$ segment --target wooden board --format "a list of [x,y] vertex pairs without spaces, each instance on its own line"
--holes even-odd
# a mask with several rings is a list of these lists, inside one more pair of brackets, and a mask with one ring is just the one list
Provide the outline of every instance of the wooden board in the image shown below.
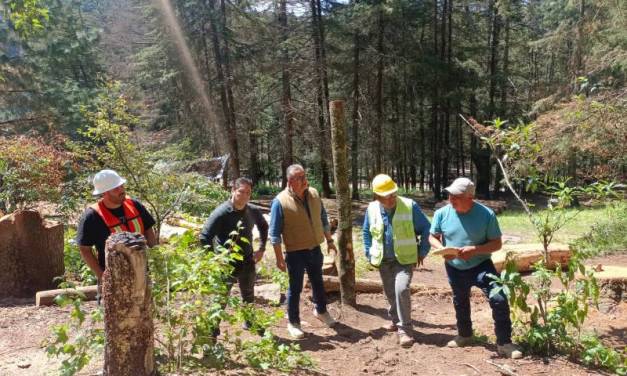
[[77,294],[78,292],[82,293],[86,296],[86,300],[95,300],[97,293],[97,286],[95,285],[89,286],[79,287],[75,289],[60,289],[40,291],[36,293],[36,306],[49,306],[54,304],[54,299],[58,296],[62,294]]
[[[525,244],[504,245],[503,249],[492,254],[492,259],[498,272],[504,269],[508,252],[516,263],[520,272],[530,271],[534,263],[542,259],[543,255],[543,248],[541,244],[537,243]],[[553,268],[558,265],[566,265],[571,256],[571,252],[568,245],[557,243],[549,245],[549,267]]]

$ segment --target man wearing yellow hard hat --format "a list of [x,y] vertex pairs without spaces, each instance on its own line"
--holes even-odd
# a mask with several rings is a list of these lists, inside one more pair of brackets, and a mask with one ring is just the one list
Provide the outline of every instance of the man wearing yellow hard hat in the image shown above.
[[379,174],[373,179],[372,186],[375,200],[369,204],[364,220],[363,229],[364,248],[365,254],[370,263],[379,268],[385,294],[389,304],[389,314],[392,321],[383,327],[389,331],[397,331],[399,344],[404,347],[412,347],[414,340],[410,335],[411,325],[411,298],[409,286],[416,264],[420,264],[431,248],[428,241],[429,235],[430,223],[415,201],[405,197],[397,196],[398,187],[389,175]]

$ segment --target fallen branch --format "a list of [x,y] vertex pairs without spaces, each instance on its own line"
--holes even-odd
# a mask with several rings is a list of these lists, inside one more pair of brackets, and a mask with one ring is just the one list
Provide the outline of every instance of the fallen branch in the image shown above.
[[509,376],[518,376],[514,369],[513,369],[507,365],[501,365],[496,363],[489,360],[486,360],[486,362],[494,366],[498,369],[501,374]]
[[463,363],[461,364],[469,367],[476,371],[480,376],[481,374],[481,372],[474,366],[470,364],[466,363]]

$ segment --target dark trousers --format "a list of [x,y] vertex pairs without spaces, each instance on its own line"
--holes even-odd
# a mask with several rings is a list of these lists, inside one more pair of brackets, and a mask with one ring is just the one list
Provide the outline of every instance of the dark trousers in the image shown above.
[[446,264],[446,270],[453,294],[453,302],[455,310],[458,330],[458,334],[464,337],[468,337],[472,336],[471,310],[470,301],[470,291],[472,286],[478,286],[489,300],[489,303],[492,310],[492,315],[495,325],[495,332],[498,345],[506,344],[511,342],[511,327],[510,312],[508,302],[506,297],[502,291],[490,298],[491,285],[492,279],[487,276],[491,274],[497,275],[493,262],[491,260],[487,260],[469,270],[460,270]]
[[[254,303],[254,286],[256,275],[255,264],[252,257],[247,257],[243,260],[235,263],[233,271],[226,281],[228,291],[227,295],[229,294],[235,282],[237,281],[239,285],[242,301],[246,303]],[[216,337],[220,335],[219,322],[218,322],[212,333],[213,337]],[[226,308],[224,304],[222,308]]]
[[317,312],[321,314],[326,312],[326,296],[323,285],[322,274],[323,256],[319,246],[309,250],[303,250],[286,252],[285,257],[289,279],[289,287],[287,293],[288,319],[293,324],[300,324],[299,310],[300,296],[302,291],[305,271],[306,271],[311,285],[314,304]]
[[238,282],[243,303],[254,303],[254,286],[256,275],[255,264],[252,256],[246,258],[240,262],[237,262],[231,275],[227,282],[228,289],[229,293],[236,280]]

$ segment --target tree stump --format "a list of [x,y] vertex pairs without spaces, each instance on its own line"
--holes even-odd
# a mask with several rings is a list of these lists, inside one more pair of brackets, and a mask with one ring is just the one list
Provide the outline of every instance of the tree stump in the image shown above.
[[0,218],[0,297],[33,297],[37,291],[57,288],[53,278],[64,275],[63,244],[63,224],[44,221],[38,211],[20,210]]
[[104,273],[102,286],[104,306],[105,336],[105,347],[104,376],[143,376],[155,374],[154,348],[154,331],[151,308],[151,294],[147,272],[146,241],[142,235],[123,232],[111,235],[106,243],[106,268]]

